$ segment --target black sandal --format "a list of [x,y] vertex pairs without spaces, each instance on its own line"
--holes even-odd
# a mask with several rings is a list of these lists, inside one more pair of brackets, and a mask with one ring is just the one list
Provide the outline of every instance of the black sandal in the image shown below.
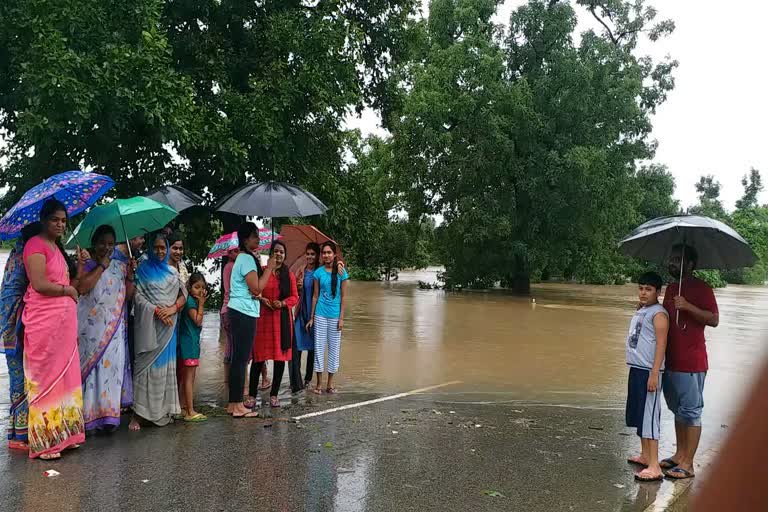
[[666,458],[668,459],[663,459],[659,464],[662,469],[672,469],[678,466],[678,463],[676,462],[671,458]]

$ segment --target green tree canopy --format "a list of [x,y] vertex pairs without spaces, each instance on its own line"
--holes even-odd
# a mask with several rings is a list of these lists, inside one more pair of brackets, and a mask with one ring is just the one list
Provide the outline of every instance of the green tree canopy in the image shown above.
[[699,181],[696,185],[696,189],[699,199],[699,203],[688,209],[690,214],[707,216],[719,220],[723,220],[727,219],[727,214],[720,198],[721,184],[711,175],[701,176]]
[[428,20],[422,25],[425,53],[406,65],[397,78],[402,100],[399,114],[391,123],[393,151],[407,198],[427,213],[442,213],[446,222],[437,230],[450,283],[484,287],[501,280],[524,292],[532,273],[585,266],[584,255],[610,247],[637,217],[633,206],[639,201],[634,162],[653,156],[650,116],[672,87],[673,60],[655,63],[649,58],[636,55],[637,38],[646,31],[654,38],[672,30],[671,22],[655,22],[655,11],[638,2],[583,2],[602,21],[603,32],[588,31],[575,43],[576,13],[568,3],[532,1],[512,12],[508,32],[491,22],[497,3],[490,0],[433,0]]

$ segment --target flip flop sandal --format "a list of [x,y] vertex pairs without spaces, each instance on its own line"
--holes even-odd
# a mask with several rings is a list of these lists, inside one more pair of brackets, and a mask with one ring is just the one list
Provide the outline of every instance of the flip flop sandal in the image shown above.
[[61,459],[61,455],[60,451],[55,453],[43,454],[38,457],[40,460],[49,461],[57,461]]
[[281,406],[279,399],[276,397],[271,397],[270,400],[270,406],[273,408],[280,408]]
[[660,462],[660,467],[663,469],[672,469],[678,466],[678,463],[676,462],[671,458],[668,458],[661,461]]
[[239,419],[246,418],[258,418],[260,414],[256,411],[252,411],[246,414],[238,415],[233,414],[232,417],[235,418]]
[[664,479],[664,475],[663,474],[656,477],[649,477],[651,478],[642,477],[638,474],[637,473],[634,477],[636,481],[643,482],[658,482],[663,480]]
[[[666,477],[676,480],[683,480],[693,478],[695,477],[695,474],[688,471],[680,467],[676,467],[666,472]],[[682,476],[676,476],[676,474],[680,475]]]
[[326,391],[327,394],[331,394],[333,395],[338,394],[338,390],[335,388],[327,388]]
[[630,465],[631,464],[641,467],[646,468],[648,467],[648,465],[632,459],[628,458],[627,461]]
[[248,396],[243,402],[243,403],[246,408],[253,409],[256,405],[256,398]]
[[313,388],[313,393],[318,395],[322,395],[323,394],[323,390],[320,388],[315,388],[314,390]]
[[22,441],[14,440],[12,440],[8,442],[8,448],[11,449],[28,451],[30,449],[29,448],[28,444]]
[[203,422],[208,420],[207,416],[206,416],[201,413],[198,413],[193,416],[183,418],[183,421],[188,422]]

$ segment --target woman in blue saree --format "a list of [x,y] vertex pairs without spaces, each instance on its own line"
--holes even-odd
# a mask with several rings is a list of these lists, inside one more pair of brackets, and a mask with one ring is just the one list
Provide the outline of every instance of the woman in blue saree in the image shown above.
[[22,229],[22,236],[8,255],[0,291],[0,352],[5,353],[9,373],[10,407],[7,434],[9,448],[28,450],[28,408],[27,397],[24,386],[23,351],[23,335],[21,319],[23,308],[23,297],[29,284],[23,262],[23,247],[28,239],[38,234],[41,228],[39,223],[33,223]]
[[168,265],[169,249],[166,237],[162,233],[150,236],[148,257],[141,262],[136,272],[135,317],[135,358],[133,368],[134,417],[129,427],[133,432],[141,429],[137,419],[141,418],[158,426],[164,426],[172,422],[173,416],[181,413],[176,374],[178,312],[182,310],[186,300],[185,291],[181,284],[177,270]]
[[85,263],[84,274],[79,280],[78,291],[81,295],[78,304],[78,339],[84,403],[84,417],[86,431],[99,430],[111,431],[120,425],[121,409],[132,405],[132,386],[128,353],[126,321],[126,304],[134,292],[132,262],[116,246],[115,230],[106,224],[96,229],[92,238],[91,258]]

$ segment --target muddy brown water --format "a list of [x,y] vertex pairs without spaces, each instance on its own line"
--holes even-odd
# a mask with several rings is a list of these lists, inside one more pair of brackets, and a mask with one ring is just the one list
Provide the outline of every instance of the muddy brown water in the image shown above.
[[[422,271],[401,273],[398,282],[350,282],[339,383],[346,391],[393,393],[458,380],[463,383],[451,387],[451,391],[488,400],[496,395],[499,400],[536,402],[585,407],[621,408],[625,394],[624,339],[636,299],[635,286],[592,286],[561,284],[534,285],[531,297],[516,297],[500,291],[451,293],[437,290],[419,290],[417,280],[436,281],[436,269]],[[708,403],[717,406],[722,414],[731,414],[766,353],[765,341],[768,325],[768,287],[729,286],[716,292],[721,311],[721,326],[707,331],[711,370],[708,376]],[[197,399],[207,403],[220,402],[224,394],[222,355],[218,314],[212,311],[205,318]],[[0,363],[0,389],[7,389],[7,369]],[[8,395],[0,393],[1,417],[5,418]]]

